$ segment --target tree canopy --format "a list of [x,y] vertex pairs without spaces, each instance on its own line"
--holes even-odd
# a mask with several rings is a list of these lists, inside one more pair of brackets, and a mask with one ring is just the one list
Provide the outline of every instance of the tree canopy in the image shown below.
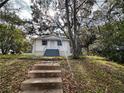
[[24,33],[20,30],[16,28],[13,26],[8,25],[0,24],[0,48],[3,54],[7,54],[11,52],[16,53],[20,53],[26,51],[29,47],[29,43],[26,39],[26,37]]
[[[4,6],[0,11],[0,22],[1,20],[0,27],[0,48],[3,54],[7,54],[11,52],[14,53],[19,53],[24,52],[29,48],[30,48],[31,45],[30,44],[27,40],[26,38],[26,34],[25,34],[23,29],[21,27],[23,27],[25,23],[25,21],[20,18],[17,14],[17,11],[14,11],[12,7],[8,4]],[[9,10],[12,9],[11,11]]]

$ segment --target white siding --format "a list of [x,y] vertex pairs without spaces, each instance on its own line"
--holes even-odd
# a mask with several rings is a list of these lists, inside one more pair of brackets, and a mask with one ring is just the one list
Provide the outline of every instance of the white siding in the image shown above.
[[42,45],[42,40],[36,40],[33,44],[33,48],[32,52],[37,54],[40,55],[44,55],[45,50],[48,49],[59,49],[60,53],[60,56],[70,56],[71,55],[70,50],[70,46],[69,41],[65,40],[67,41],[62,41],[62,46],[58,46],[57,44],[57,40],[47,40],[47,45]]

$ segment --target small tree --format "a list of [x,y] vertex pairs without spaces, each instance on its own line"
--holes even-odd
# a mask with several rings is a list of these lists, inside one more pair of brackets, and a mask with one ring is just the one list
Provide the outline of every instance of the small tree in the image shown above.
[[28,44],[27,43],[25,34],[21,31],[22,30],[17,29],[13,26],[8,25],[0,24],[0,49],[2,50],[2,54],[8,54],[11,49],[14,53],[21,53],[21,51],[23,51],[27,50],[28,46],[26,48],[25,45],[30,45]]
[[89,55],[90,49],[90,45],[92,45],[95,41],[97,39],[96,36],[97,36],[95,27],[93,28],[92,26],[91,28],[87,26],[87,27],[82,28],[82,30],[80,38],[84,48],[86,49],[88,55]]

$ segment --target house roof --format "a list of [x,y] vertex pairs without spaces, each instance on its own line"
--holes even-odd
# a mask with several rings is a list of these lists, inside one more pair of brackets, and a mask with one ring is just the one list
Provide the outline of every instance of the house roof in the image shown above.
[[35,39],[48,40],[60,40],[64,41],[68,41],[70,40],[64,37],[60,37],[55,35],[44,35],[36,38],[33,39],[37,40]]

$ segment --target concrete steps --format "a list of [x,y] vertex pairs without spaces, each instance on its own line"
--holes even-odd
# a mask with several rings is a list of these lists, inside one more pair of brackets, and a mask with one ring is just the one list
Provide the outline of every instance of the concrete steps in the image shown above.
[[60,65],[57,63],[44,63],[42,64],[35,64],[33,68],[33,70],[60,70]]
[[37,91],[33,90],[35,91],[25,91],[21,93],[63,93],[63,90],[61,89],[48,89],[50,90],[45,90],[39,91],[35,90]]
[[58,89],[62,88],[62,82],[61,78],[36,78],[34,79],[29,79],[23,82],[22,85],[23,83],[22,90],[37,90],[50,89]]
[[33,70],[28,72],[28,76],[31,78],[43,78],[56,77],[61,77],[61,70]]
[[34,65],[32,70],[28,72],[28,77],[29,75],[30,79],[26,80],[23,82],[22,83],[22,87],[21,85],[22,92],[20,93],[63,93],[62,84],[61,74],[60,65],[57,63],[47,62],[43,62],[45,63],[37,64]]

